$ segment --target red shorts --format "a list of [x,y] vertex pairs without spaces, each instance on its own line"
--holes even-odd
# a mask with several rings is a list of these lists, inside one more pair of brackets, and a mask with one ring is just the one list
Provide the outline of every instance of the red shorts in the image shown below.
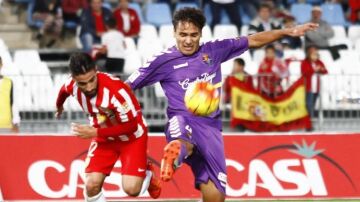
[[121,171],[122,175],[129,175],[133,176],[146,177],[147,157],[147,140],[148,138],[146,131],[142,136],[129,142],[121,141],[114,141],[100,142],[92,141],[89,148],[88,153],[86,160],[86,167],[85,172],[88,173],[95,172],[99,172],[109,176],[117,160],[120,158],[121,164]]

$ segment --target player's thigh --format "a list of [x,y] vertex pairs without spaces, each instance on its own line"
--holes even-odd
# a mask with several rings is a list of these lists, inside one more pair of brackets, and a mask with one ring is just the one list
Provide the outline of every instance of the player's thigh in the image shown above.
[[147,158],[147,138],[148,140],[147,134],[144,133],[142,136],[131,142],[122,145],[120,152],[120,156],[122,167],[121,172],[123,176],[127,175],[131,176],[135,176],[143,178],[146,176]]
[[192,129],[185,117],[178,115],[171,117],[166,125],[165,132],[167,142],[178,139],[179,140],[183,142],[186,146],[188,151],[190,150],[191,153],[194,145],[194,143],[191,136],[192,136]]
[[101,173],[107,176],[108,175],[110,174],[112,169],[113,169],[114,165],[117,160],[119,155],[116,149],[118,143],[114,142],[111,142],[99,143],[95,141],[92,141],[89,148],[86,160],[85,171],[87,173]]
[[200,185],[200,189],[202,194],[203,202],[222,202],[225,200],[225,196],[222,192],[218,190],[214,183],[210,180],[206,183],[201,183]]

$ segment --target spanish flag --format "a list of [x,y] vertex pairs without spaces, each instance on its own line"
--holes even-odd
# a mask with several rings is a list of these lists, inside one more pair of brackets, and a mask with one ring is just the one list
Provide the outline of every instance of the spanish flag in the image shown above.
[[279,131],[286,131],[298,129],[311,128],[311,120],[306,109],[305,86],[303,77],[301,78],[294,83],[288,90],[281,95],[275,98],[270,98],[265,95],[262,95],[256,90],[243,83],[235,78],[231,78],[231,83],[232,87],[231,92],[231,102],[232,106],[231,113],[232,116],[231,121],[231,126],[241,125],[248,129],[258,132]]

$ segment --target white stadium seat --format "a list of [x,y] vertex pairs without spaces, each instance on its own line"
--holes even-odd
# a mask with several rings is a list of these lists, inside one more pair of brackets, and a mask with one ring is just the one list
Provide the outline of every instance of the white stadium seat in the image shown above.
[[125,57],[124,74],[129,75],[135,71],[139,68],[140,68],[142,64],[141,62],[141,58],[138,52],[136,51],[130,51],[132,52],[127,52]]
[[215,25],[214,29],[214,33],[213,34],[215,39],[221,39],[234,38],[239,36],[238,29],[235,25],[229,25],[217,24],[219,25]]
[[140,38],[153,39],[158,38],[158,34],[155,26],[150,24],[142,24],[140,28],[139,38],[140,36]]
[[350,26],[348,30],[348,37],[353,43],[357,42],[355,41],[360,38],[360,25],[352,25],[354,26]]
[[171,24],[167,24],[165,25],[161,25],[159,29],[159,37],[164,48],[170,47],[176,44],[173,34],[174,36],[174,29],[172,24]]
[[131,51],[136,51],[136,45],[134,39],[130,37],[125,37],[124,41],[125,41],[126,48],[126,52]]
[[205,42],[213,40],[213,37],[212,32],[209,26],[207,25],[205,25],[202,30],[202,35],[201,42]]
[[338,25],[333,25],[332,28],[334,31],[334,38],[346,38],[346,31],[344,26]]
[[139,53],[142,58],[143,63],[144,63],[149,59],[151,58],[156,54],[160,53],[163,49],[162,42],[161,43],[160,39],[154,39],[149,41],[149,40],[143,38],[139,38],[137,46],[138,48]]

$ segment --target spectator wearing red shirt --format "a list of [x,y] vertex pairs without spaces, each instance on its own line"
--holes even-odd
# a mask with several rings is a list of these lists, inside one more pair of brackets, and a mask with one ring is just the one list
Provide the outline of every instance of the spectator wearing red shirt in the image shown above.
[[87,0],[79,0],[73,1],[75,0],[62,0],[61,4],[63,12],[63,17],[64,21],[72,21],[78,23],[79,23],[80,19],[79,17],[81,14],[82,10],[87,8],[88,7],[88,3]]
[[100,44],[102,34],[106,31],[105,21],[106,22],[111,16],[112,18],[112,13],[109,9],[102,7],[102,0],[90,0],[90,8],[86,9],[82,14],[80,20],[81,27],[80,38],[83,47],[83,51],[89,53],[91,50],[93,45],[96,44]]
[[358,0],[349,0],[350,14],[350,21],[353,23],[360,24],[360,1]]
[[270,45],[265,48],[265,57],[261,63],[258,72],[258,89],[262,95],[263,94],[264,94],[272,98],[273,98],[283,93],[283,90],[281,84],[282,79],[287,77],[289,73],[288,72],[287,68],[283,61],[280,60],[282,59],[277,58],[275,52],[275,47],[272,45]]
[[328,72],[324,64],[319,58],[318,48],[315,46],[309,46],[306,50],[306,58],[302,61],[301,66],[301,71],[302,75],[305,79],[306,89],[306,105],[308,112],[311,117],[313,117],[315,104],[319,94],[320,88],[320,75],[327,74]]
[[123,33],[125,37],[131,37],[135,38],[139,35],[140,29],[140,22],[139,17],[134,9],[129,8],[128,5],[128,0],[119,0],[119,3],[117,8],[114,12],[114,16],[117,22],[117,26],[119,31]]
[[247,87],[252,88],[253,88],[253,80],[251,76],[244,70],[245,68],[245,61],[241,58],[237,58],[234,60],[233,67],[231,74],[226,78],[224,85],[225,99],[225,103],[230,103],[231,99],[231,89],[233,84],[231,82],[230,78],[234,78],[244,83]]

